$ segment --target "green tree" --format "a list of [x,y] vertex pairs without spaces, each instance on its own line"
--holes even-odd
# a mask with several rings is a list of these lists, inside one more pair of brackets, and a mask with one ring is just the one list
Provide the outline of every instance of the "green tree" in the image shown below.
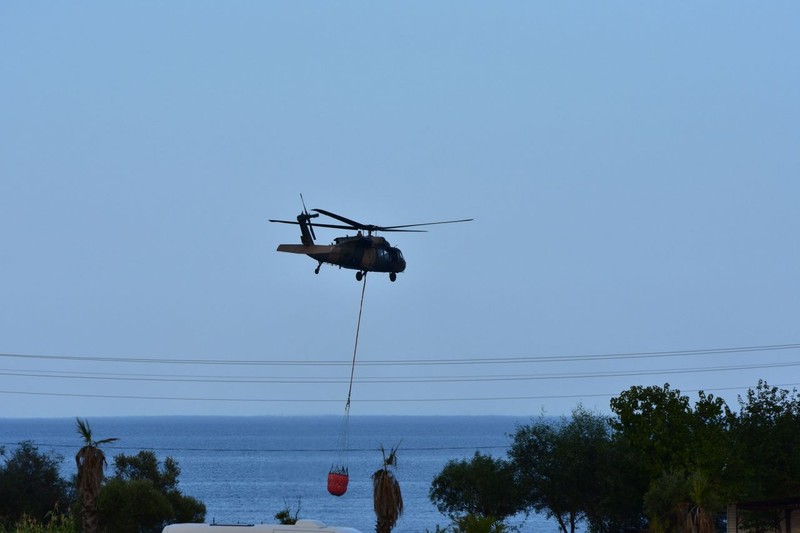
[[731,412],[723,399],[705,393],[701,389],[698,393],[698,398],[693,410],[690,470],[700,473],[707,478],[710,485],[718,485],[721,480],[721,474],[729,465],[731,458]]
[[[791,391],[768,385],[766,381],[760,380],[754,389],[749,389],[745,397],[739,397],[739,413],[730,413],[731,453],[729,464],[723,475],[725,486],[731,488],[727,494],[730,501],[756,501],[781,498],[800,494],[800,456],[797,452],[800,447],[800,393],[795,389]],[[760,512],[753,511],[743,516],[743,526],[758,530],[769,529],[783,517],[776,511],[765,510]]]
[[0,529],[14,525],[24,517],[31,521],[42,521],[55,509],[69,509],[68,483],[59,476],[59,465],[64,460],[60,456],[50,453],[43,453],[30,441],[23,441],[9,456],[5,456],[4,450],[0,449],[4,461],[0,468]]
[[681,395],[679,390],[671,390],[668,383],[662,387],[654,386],[645,387],[634,386],[610,401],[611,409],[616,415],[611,424],[617,436],[647,460],[642,462],[650,479],[656,479],[664,473],[679,468],[683,468],[688,464],[689,444],[692,440],[693,414],[688,397]]
[[99,446],[119,440],[115,438],[109,438],[98,440],[94,440],[90,426],[87,420],[77,418],[77,430],[84,442],[84,446],[80,448],[75,457],[77,469],[77,486],[81,509],[83,533],[99,533],[99,527],[97,509],[97,498],[103,481],[106,462],[105,454]]
[[593,530],[604,531],[622,519],[607,520],[606,512],[610,504],[611,483],[620,476],[614,469],[619,456],[612,447],[610,429],[605,418],[579,406],[574,409],[570,419],[563,417],[558,421],[553,422],[542,419],[535,423],[517,428],[509,454],[517,473],[518,482],[524,489],[523,495],[527,507],[555,519],[563,533],[574,532],[578,523],[583,520],[588,520]]
[[104,486],[98,498],[98,507],[103,533],[156,533],[161,531],[172,513],[171,506],[163,493],[159,492],[152,482],[145,480],[124,480],[117,478],[111,478]]
[[132,456],[121,454],[114,458],[114,474],[102,489],[97,502],[104,530],[109,533],[159,533],[167,523],[185,522],[203,522],[205,518],[205,505],[192,497],[183,495],[178,488],[180,469],[176,461],[168,456],[161,465],[154,452],[143,450]]
[[374,472],[372,476],[373,486],[373,506],[376,517],[376,533],[390,533],[403,511],[404,506],[399,483],[392,470],[397,467],[397,447],[393,448],[387,456],[382,445],[381,452],[383,456],[383,464],[381,468]]
[[482,454],[477,451],[471,460],[453,460],[447,463],[441,472],[435,476],[429,491],[429,497],[439,511],[455,521],[468,515],[479,517],[491,517],[501,522],[524,509],[522,492],[516,481],[514,466],[508,461]]
[[[651,520],[651,528],[673,530],[677,527],[684,527],[690,510],[697,525],[721,510],[723,505],[721,490],[723,473],[730,465],[730,411],[723,400],[699,391],[697,402],[692,406],[689,398],[667,384],[663,386],[633,387],[611,400],[611,409],[617,416],[610,421],[614,431],[614,439],[619,447],[628,450],[631,467],[641,470],[633,479],[638,480],[637,492],[645,497],[639,499],[639,504]],[[682,509],[683,516],[675,509]]]
[[616,437],[626,442],[646,460],[645,466],[652,480],[664,473],[678,469],[716,472],[722,469],[727,462],[725,451],[728,444],[729,409],[723,400],[700,391],[694,409],[690,403],[690,399],[666,384],[662,387],[654,386],[645,387],[634,386],[611,400],[611,408],[617,417],[610,421]]

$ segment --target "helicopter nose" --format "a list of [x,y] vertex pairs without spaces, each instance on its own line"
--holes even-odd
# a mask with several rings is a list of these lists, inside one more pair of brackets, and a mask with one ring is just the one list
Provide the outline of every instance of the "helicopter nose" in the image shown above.
[[406,262],[401,251],[397,248],[392,248],[392,261],[394,268],[393,270],[396,272],[403,272],[406,267]]

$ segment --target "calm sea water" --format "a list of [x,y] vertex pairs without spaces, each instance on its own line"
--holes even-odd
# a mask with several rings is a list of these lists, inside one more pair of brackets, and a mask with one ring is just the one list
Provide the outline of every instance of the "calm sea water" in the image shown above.
[[[365,533],[374,531],[374,516],[372,508],[371,474],[382,465],[381,445],[388,449],[399,444],[397,475],[405,502],[405,511],[394,531],[398,533],[421,533],[449,523],[427,499],[431,481],[449,460],[469,458],[477,451],[504,457],[516,425],[529,423],[528,419],[505,417],[384,417],[352,416],[346,426],[342,417],[151,417],[97,418],[90,421],[95,438],[120,437],[119,441],[106,447],[108,459],[120,453],[133,454],[143,449],[155,451],[159,459],[172,456],[181,467],[180,490],[204,502],[207,508],[207,521],[234,523],[272,523],[275,513],[287,506],[293,510],[300,506],[300,517],[321,520],[329,524],[354,527]],[[81,444],[73,419],[0,419],[0,445],[12,450],[19,441],[31,440],[43,451],[53,451],[63,456],[62,472],[68,479],[75,471],[74,456]],[[351,473],[347,494],[338,498],[327,494],[326,478],[331,465],[345,461]],[[555,524],[540,516],[533,515],[524,520],[524,531],[557,531]],[[347,426],[348,452],[342,453],[342,436]]]

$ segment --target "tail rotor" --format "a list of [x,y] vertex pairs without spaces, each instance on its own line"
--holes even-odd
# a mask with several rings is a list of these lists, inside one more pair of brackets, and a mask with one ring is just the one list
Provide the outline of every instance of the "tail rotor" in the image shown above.
[[308,224],[308,227],[310,231],[312,238],[316,240],[315,232],[311,223],[311,218],[314,218],[320,215],[316,212],[314,215],[310,215],[306,207],[302,193],[300,194],[301,202],[303,206],[303,214]]

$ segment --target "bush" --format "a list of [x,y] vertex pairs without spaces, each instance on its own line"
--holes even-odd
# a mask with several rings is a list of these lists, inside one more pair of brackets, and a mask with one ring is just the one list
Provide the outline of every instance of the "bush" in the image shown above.
[[11,527],[24,519],[28,522],[44,523],[53,510],[58,508],[69,509],[68,483],[59,476],[59,464],[63,461],[62,457],[56,454],[42,452],[30,441],[23,441],[6,459],[4,450],[0,449],[0,455],[4,455],[5,463],[0,466],[0,527]]
[[470,514],[455,520],[454,533],[507,533],[512,530],[502,521],[490,516],[478,516]]
[[[78,528],[72,516],[65,514],[61,514],[56,510],[50,513],[46,521],[41,522],[34,518],[25,516],[10,529],[7,531],[15,533],[78,533]],[[0,531],[4,531],[1,527]]]
[[299,517],[301,506],[301,498],[298,497],[296,510],[292,510],[288,502],[284,501],[284,508],[275,514],[274,517],[282,525],[292,525],[296,523]]
[[140,451],[136,456],[117,455],[114,460],[115,473],[102,488],[98,498],[98,509],[103,530],[108,533],[160,533],[163,527],[169,523],[186,522],[203,522],[205,518],[205,505],[192,497],[183,495],[177,488],[180,469],[177,462],[167,456],[162,466],[152,451]]

